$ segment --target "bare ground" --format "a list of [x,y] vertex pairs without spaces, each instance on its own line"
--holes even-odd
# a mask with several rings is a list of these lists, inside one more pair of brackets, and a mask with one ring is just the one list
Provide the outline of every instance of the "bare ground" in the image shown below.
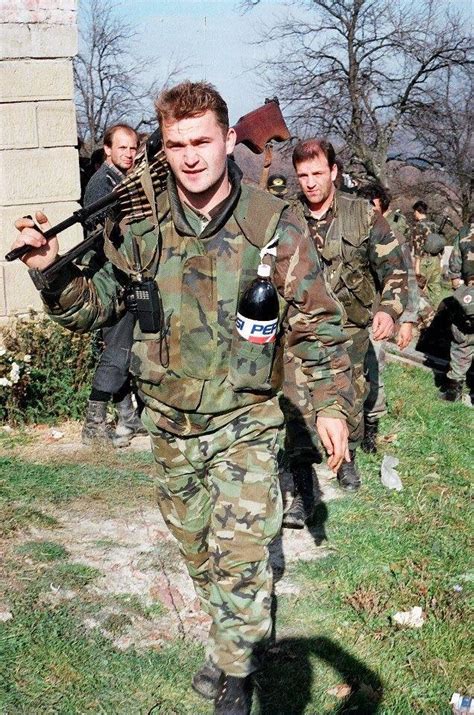
[[[169,533],[158,509],[153,503],[140,503],[139,499],[120,506],[83,498],[61,505],[35,505],[56,519],[59,524],[54,530],[30,526],[27,531],[17,533],[4,544],[6,557],[24,543],[34,541],[53,541],[63,546],[69,553],[69,561],[96,568],[102,574],[86,587],[90,596],[105,604],[94,617],[88,617],[84,625],[98,629],[120,649],[132,647],[138,649],[161,648],[164,642],[180,637],[205,640],[210,620],[201,611],[190,579],[183,565],[176,542]],[[341,495],[330,471],[323,464],[316,467],[321,501],[317,523],[309,530],[285,530],[272,544],[270,550],[275,579],[275,595],[299,594],[299,585],[291,579],[291,565],[298,561],[322,559],[332,551],[325,541],[324,525],[325,503]],[[9,449],[9,456],[21,456],[22,460],[45,463],[94,463],[105,457],[109,466],[119,460],[123,452],[149,451],[149,437],[136,437],[128,448],[117,453],[84,446],[80,441],[80,425],[68,422],[60,428],[51,429],[46,426],[39,426],[30,431],[28,444]],[[43,595],[43,601],[55,604],[76,598],[79,594],[51,583],[49,591]],[[291,477],[282,471],[281,482],[285,504],[290,497]],[[0,614],[8,614],[8,590],[0,596]],[[126,606],[128,598],[137,600],[144,608],[144,614]],[[108,628],[115,617],[123,620],[119,635]]]

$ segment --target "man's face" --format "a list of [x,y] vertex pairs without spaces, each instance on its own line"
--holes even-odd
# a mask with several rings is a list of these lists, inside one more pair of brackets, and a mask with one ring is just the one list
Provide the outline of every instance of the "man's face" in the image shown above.
[[382,211],[381,200],[378,198],[373,198],[371,202],[375,210],[376,211],[381,214],[383,213]]
[[113,135],[111,147],[104,146],[104,150],[107,162],[114,165],[123,172],[127,172],[134,164],[138,146],[138,142],[135,135],[122,129],[117,129]]
[[301,188],[306,198],[311,209],[316,210],[322,206],[326,200],[330,198],[334,192],[334,181],[337,175],[337,165],[330,168],[327,160],[324,154],[321,153],[310,159],[301,162],[296,165],[296,174]]
[[201,115],[177,120],[173,119],[163,122],[162,130],[164,146],[167,160],[176,179],[178,187],[186,194],[199,195],[210,199],[219,188],[226,174],[227,166],[227,156],[232,152],[235,145],[235,131],[230,128],[225,136],[223,130],[218,123],[214,112],[209,110]]

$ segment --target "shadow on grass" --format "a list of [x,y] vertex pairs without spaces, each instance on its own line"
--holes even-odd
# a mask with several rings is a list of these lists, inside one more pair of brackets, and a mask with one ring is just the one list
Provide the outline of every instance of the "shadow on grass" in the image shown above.
[[364,715],[375,715],[379,710],[383,696],[383,684],[378,675],[367,667],[364,663],[348,653],[332,640],[324,637],[314,638],[288,638],[280,641],[267,653],[263,669],[255,678],[255,693],[254,698],[259,704],[259,715],[302,715],[306,712],[315,715],[318,711],[308,710],[307,706],[311,701],[311,691],[314,679],[312,660],[319,659],[339,673],[342,682],[351,687],[351,692],[336,706],[331,715],[342,715],[349,712]]

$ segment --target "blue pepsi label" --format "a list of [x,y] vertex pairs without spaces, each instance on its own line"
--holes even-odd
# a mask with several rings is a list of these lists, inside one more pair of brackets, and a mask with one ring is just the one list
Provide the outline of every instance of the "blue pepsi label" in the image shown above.
[[269,343],[275,341],[278,324],[278,319],[267,321],[259,321],[246,318],[237,312],[236,323],[237,332],[246,340],[252,343]]

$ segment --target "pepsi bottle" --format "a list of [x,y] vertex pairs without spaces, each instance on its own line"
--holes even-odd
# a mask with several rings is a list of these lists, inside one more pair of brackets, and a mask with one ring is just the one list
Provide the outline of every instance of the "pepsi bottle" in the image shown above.
[[242,295],[239,303],[236,321],[236,327],[240,336],[251,343],[269,343],[275,341],[278,326],[279,304],[277,292],[275,287],[270,279],[271,266],[261,263],[258,267],[256,279],[247,287]]

